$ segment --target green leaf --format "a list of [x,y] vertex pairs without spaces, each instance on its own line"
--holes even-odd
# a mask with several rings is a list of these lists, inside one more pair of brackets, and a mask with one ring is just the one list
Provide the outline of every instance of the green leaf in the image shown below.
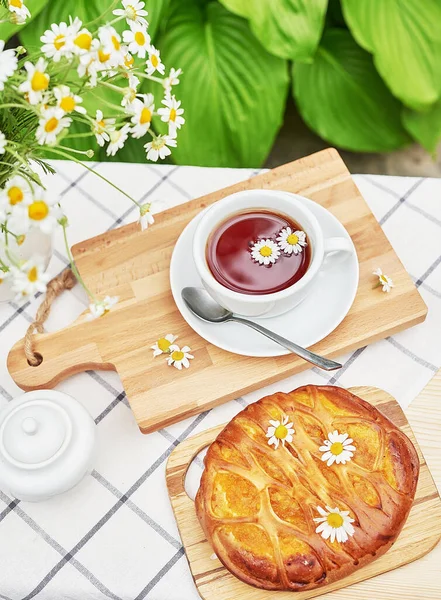
[[283,119],[284,108],[288,87],[288,71],[286,62],[267,53],[252,34],[245,20],[229,12],[215,1],[203,5],[197,0],[180,0],[174,7],[167,24],[167,30],[159,45],[165,64],[176,68],[181,67],[183,71],[177,93],[185,111],[186,124],[178,133],[178,147],[173,152],[173,160],[182,164],[241,167],[250,166],[260,166],[267,156]]
[[439,98],[441,91],[441,37],[440,33],[441,13],[441,2],[437,0],[342,0],[342,6],[347,23],[354,37],[361,46],[373,54],[376,68],[393,93],[407,105],[418,110],[432,104]]
[[[8,40],[12,36],[18,32],[22,31],[29,26],[29,24],[33,22],[48,2],[50,0],[27,0],[26,5],[31,13],[31,17],[27,19],[26,23],[22,24],[15,24],[7,22],[0,24],[0,40]],[[59,3],[52,0],[52,3]]]
[[170,0],[147,0],[145,8],[147,9],[148,13],[147,19],[149,23],[149,29],[148,27],[149,34],[154,41],[158,33],[160,33],[164,25],[165,17],[169,8]]
[[267,50],[273,54],[282,58],[298,60],[310,60],[314,54],[322,34],[328,0],[220,0],[223,5],[233,12],[249,19],[252,31]]
[[429,152],[433,155],[435,154],[438,144],[441,139],[441,99],[428,110],[424,112],[417,112],[407,108],[403,108],[402,118],[404,126],[414,139],[424,147]]
[[402,147],[410,141],[400,121],[401,105],[392,95],[374,68],[371,56],[357,45],[349,33],[342,29],[328,29],[325,33],[313,64],[295,63],[293,71],[294,81],[294,94],[301,114],[306,123],[325,140],[348,150],[370,152],[387,151]]

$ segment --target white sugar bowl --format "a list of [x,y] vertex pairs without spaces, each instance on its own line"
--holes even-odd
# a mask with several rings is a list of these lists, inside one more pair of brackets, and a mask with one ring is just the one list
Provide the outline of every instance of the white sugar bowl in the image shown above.
[[23,394],[9,403],[0,413],[0,489],[10,496],[24,501],[37,502],[69,490],[91,471],[95,448],[96,436],[96,427],[94,421],[84,407],[73,398],[61,392],[50,390],[40,390]]

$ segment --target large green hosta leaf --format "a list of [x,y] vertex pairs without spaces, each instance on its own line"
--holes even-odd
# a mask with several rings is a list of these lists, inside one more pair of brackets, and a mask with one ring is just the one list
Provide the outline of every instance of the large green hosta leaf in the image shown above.
[[252,30],[265,48],[273,54],[285,58],[300,60],[310,60],[314,54],[322,33],[328,0],[220,0],[223,5],[230,10],[248,19]]
[[440,97],[441,89],[441,0],[341,0],[346,20],[352,33],[359,44],[374,55],[374,61],[377,69],[393,93],[407,105],[416,109],[431,105]]
[[417,112],[407,108],[403,110],[402,118],[405,128],[412,136],[419,143],[432,154],[435,154],[437,146],[441,139],[441,99],[428,110],[424,112]]
[[393,150],[406,144],[410,140],[400,121],[401,105],[391,94],[374,68],[371,56],[358,46],[347,31],[340,29],[329,29],[325,33],[313,64],[295,63],[293,71],[294,81],[294,93],[302,116],[308,125],[322,137],[328,141],[345,149],[368,152]]
[[174,5],[167,23],[167,30],[159,43],[165,64],[183,68],[183,73],[177,94],[185,109],[186,124],[178,134],[178,148],[173,151],[173,159],[182,164],[213,166],[258,166],[265,160],[282,121],[288,86],[287,62],[268,54],[252,34],[246,21],[228,11],[215,1],[204,5],[196,0],[181,0]]

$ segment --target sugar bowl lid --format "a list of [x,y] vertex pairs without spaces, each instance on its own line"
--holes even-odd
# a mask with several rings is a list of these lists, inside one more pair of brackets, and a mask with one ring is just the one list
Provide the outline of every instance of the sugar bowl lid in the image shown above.
[[93,454],[95,443],[95,424],[85,408],[70,396],[53,390],[40,390],[25,394],[11,401],[0,413],[0,488],[21,499],[36,500],[43,499],[66,490],[76,484],[88,470]]

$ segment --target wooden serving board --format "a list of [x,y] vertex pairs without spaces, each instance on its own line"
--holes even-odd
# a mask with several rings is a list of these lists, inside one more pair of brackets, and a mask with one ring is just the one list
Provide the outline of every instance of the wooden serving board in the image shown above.
[[[328,149],[174,208],[157,215],[155,224],[143,233],[136,222],[75,245],[73,252],[77,266],[89,288],[99,297],[119,295],[121,301],[106,316],[91,322],[83,316],[65,330],[36,336],[36,349],[44,358],[38,367],[29,366],[24,355],[22,340],[14,346],[8,357],[8,369],[16,383],[25,390],[53,387],[64,378],[79,372],[92,369],[116,370],[119,374],[138,425],[143,433],[150,432],[308,368],[309,364],[293,355],[265,358],[254,358],[235,355],[213,346],[197,335],[182,318],[173,300],[169,283],[169,264],[175,243],[184,228],[203,208],[232,193],[242,190],[259,188],[285,190],[307,196],[330,210],[346,227],[356,247],[360,264],[360,281],[356,299],[347,317],[333,333],[312,349],[326,356],[337,356],[393,334],[424,320],[428,309],[352,179],[336,150]],[[181,372],[162,363],[163,357],[154,359],[149,346],[169,332],[178,336],[180,343],[190,346],[195,357],[189,369]],[[394,281],[396,287],[389,295],[373,288],[375,281],[371,271],[380,266]]]
[[[200,596],[205,600],[275,600],[304,600],[323,594],[331,600],[364,600],[368,598],[397,600],[436,599],[441,598],[441,583],[439,575],[440,552],[436,553],[431,563],[432,573],[426,562],[417,573],[415,569],[406,576],[407,570],[398,572],[393,579],[384,577],[360,584],[348,590],[341,589],[350,585],[367,580],[380,574],[390,571],[424,556],[434,548],[441,538],[441,499],[427,464],[404,413],[395,399],[381,389],[369,387],[355,387],[348,390],[375,406],[401,429],[413,441],[420,460],[420,474],[414,502],[405,525],[396,542],[383,556],[345,578],[326,586],[303,592],[270,592],[247,585],[231,574],[213,554],[213,550],[205,536],[196,515],[194,504],[184,489],[185,475],[194,457],[205,447],[212,443],[225,425],[206,431],[179,444],[169,457],[166,470],[166,477],[169,495],[192,575]],[[433,427],[431,439],[426,435],[432,419],[440,425],[439,409],[433,402],[432,410],[424,412],[424,441],[433,458],[439,461],[438,446],[439,432]]]

